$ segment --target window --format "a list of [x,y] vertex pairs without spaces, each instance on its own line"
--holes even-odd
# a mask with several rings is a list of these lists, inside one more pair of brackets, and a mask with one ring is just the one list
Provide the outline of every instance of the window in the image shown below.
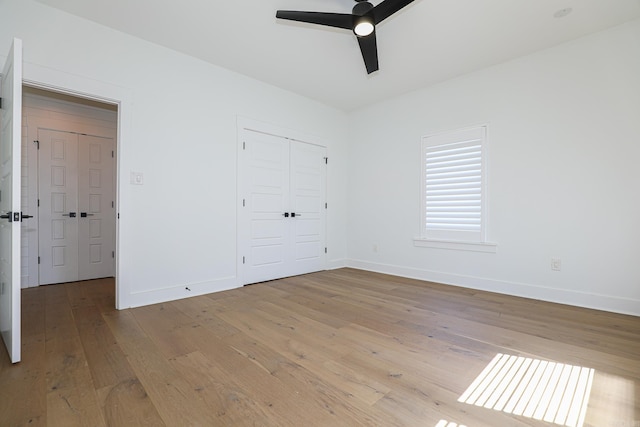
[[[432,246],[423,242],[442,242],[450,245],[440,247],[490,251],[481,245],[496,246],[487,242],[486,235],[487,229],[486,206],[487,202],[486,181],[486,126],[472,128],[444,133],[422,138],[422,171],[421,236],[415,240],[418,246]],[[472,245],[469,247],[452,247],[457,243]]]

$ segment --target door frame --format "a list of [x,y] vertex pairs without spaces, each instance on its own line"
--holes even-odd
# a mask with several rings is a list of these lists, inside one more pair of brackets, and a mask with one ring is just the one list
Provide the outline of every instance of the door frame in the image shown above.
[[[307,144],[314,145],[324,148],[328,158],[330,156],[327,141],[317,137],[284,127],[267,123],[241,116],[237,116],[237,167],[236,186],[237,184],[236,197],[236,271],[237,285],[242,286],[247,284],[243,266],[243,256],[242,252],[243,244],[240,231],[241,220],[243,219],[243,199],[242,195],[244,191],[242,175],[246,173],[242,159],[244,131],[251,131],[270,135]],[[324,234],[325,238],[325,246],[327,246],[327,237],[328,211],[325,210]],[[325,178],[325,199],[328,199],[328,169]],[[327,258],[325,254],[324,261],[324,268],[327,269]]]
[[[47,116],[38,114],[33,115],[29,114],[24,115],[26,122],[23,128],[23,153],[27,154],[28,169],[27,182],[28,194],[23,194],[23,200],[27,200],[28,210],[40,210],[37,204],[39,197],[39,184],[40,177],[39,168],[40,146],[35,142],[41,139],[38,133],[43,130],[47,130],[99,136],[113,139],[117,141],[117,119],[115,110],[107,113],[93,111],[96,106],[85,105],[76,97],[72,99],[59,99],[55,97],[47,98],[47,94],[53,95],[49,90],[46,94],[29,92],[23,84],[23,108],[29,108],[63,114]],[[23,263],[23,273],[22,288],[35,287],[40,285],[38,258],[39,254],[33,248],[39,249],[40,221],[39,212],[35,222],[27,224],[29,232],[26,234],[27,244],[30,249],[27,262],[27,271]],[[115,197],[116,171],[114,167],[113,172],[113,186]],[[114,275],[115,273],[115,259],[114,261]],[[60,102],[62,107],[57,106]]]
[[32,63],[23,63],[23,85],[44,90],[92,100],[117,106],[116,167],[115,199],[116,203],[115,286],[115,309],[123,309],[131,307],[129,271],[133,268],[127,260],[132,258],[127,256],[128,251],[121,238],[123,234],[122,225],[120,221],[120,212],[126,208],[124,201],[128,200],[129,189],[122,185],[125,181],[121,178],[122,172],[127,164],[123,149],[131,138],[133,101],[133,95],[131,90],[104,82],[37,65]]

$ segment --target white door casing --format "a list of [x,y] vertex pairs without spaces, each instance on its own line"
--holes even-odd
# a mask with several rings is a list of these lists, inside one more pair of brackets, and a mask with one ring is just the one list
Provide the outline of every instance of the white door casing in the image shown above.
[[6,216],[0,220],[0,331],[12,363],[18,363],[21,358],[21,248],[20,244],[21,234],[20,226],[21,214],[21,140],[22,96],[22,41],[14,38],[9,55],[3,68],[0,86],[0,96],[2,103],[0,126],[0,215]]
[[[120,147],[128,145],[135,138],[132,124],[133,120],[134,93],[133,89],[109,83],[90,76],[87,77],[32,63],[24,71],[24,84],[37,88],[91,99],[110,104],[117,104],[118,108],[117,140],[118,152]],[[122,223],[118,220],[116,230],[116,266],[115,305],[117,309],[125,309],[131,307],[132,301],[130,272],[137,267],[129,261],[130,250],[129,239],[123,236],[129,225],[122,227]],[[129,205],[130,193],[127,187],[122,185],[120,178],[122,174],[119,170],[117,174],[116,187],[117,200],[116,209],[126,209]],[[118,155],[118,163],[124,158]]]
[[239,198],[241,202],[238,218],[238,273],[241,284],[253,283],[321,270],[325,268],[326,169],[325,164],[326,148],[260,132],[242,129],[239,151]]
[[39,147],[38,151],[39,165],[39,285],[58,283],[114,276],[115,223],[114,192],[114,138],[99,137],[55,130],[38,129]]

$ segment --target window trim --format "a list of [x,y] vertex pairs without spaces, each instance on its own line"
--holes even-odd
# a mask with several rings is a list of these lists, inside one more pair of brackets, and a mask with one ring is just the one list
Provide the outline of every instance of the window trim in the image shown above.
[[476,252],[493,253],[497,253],[497,243],[493,242],[468,242],[464,241],[442,240],[433,239],[422,237],[414,237],[414,246],[419,247],[454,250],[460,250]]
[[[452,249],[496,253],[498,244],[488,241],[488,124],[483,124],[422,136],[421,141],[421,153],[420,160],[421,164],[420,207],[420,235],[414,238],[414,246],[444,249]],[[429,235],[426,225],[427,206],[426,195],[426,149],[430,147],[452,143],[463,142],[468,135],[479,135],[481,139],[481,199],[480,210],[481,220],[478,240],[471,238],[473,232],[459,238],[451,236],[461,233],[437,233]]]

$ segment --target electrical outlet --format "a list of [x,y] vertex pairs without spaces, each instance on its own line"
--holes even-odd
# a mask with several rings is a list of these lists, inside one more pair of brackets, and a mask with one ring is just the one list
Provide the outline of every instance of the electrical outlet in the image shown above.
[[552,258],[551,261],[551,269],[554,271],[561,271],[561,259],[557,258]]

